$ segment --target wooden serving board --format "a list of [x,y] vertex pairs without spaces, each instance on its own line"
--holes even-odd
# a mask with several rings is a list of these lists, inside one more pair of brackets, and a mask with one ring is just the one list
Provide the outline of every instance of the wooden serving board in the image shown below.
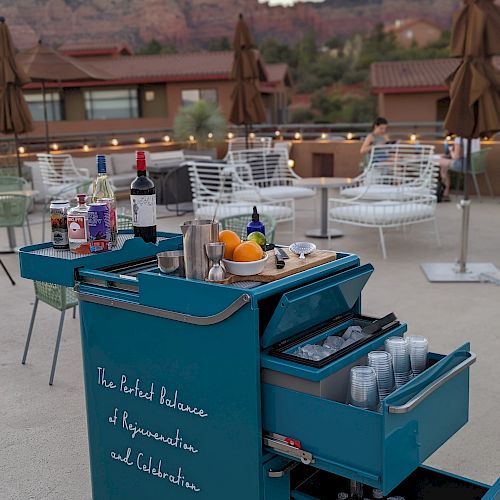
[[304,271],[323,264],[336,260],[336,252],[325,250],[317,250],[301,259],[296,255],[285,248],[284,251],[288,254],[290,258],[285,260],[285,267],[282,269],[277,269],[275,255],[273,250],[267,252],[269,257],[262,272],[256,275],[246,276],[229,275],[225,280],[219,283],[226,284],[230,284],[240,282],[249,281],[267,283],[290,276],[299,272]]

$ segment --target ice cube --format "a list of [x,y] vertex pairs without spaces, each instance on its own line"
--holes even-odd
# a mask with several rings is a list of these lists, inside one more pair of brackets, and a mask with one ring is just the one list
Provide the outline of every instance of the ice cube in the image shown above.
[[342,348],[342,347],[344,343],[343,339],[340,337],[335,335],[331,335],[324,340],[323,345],[323,346],[328,348],[333,349],[336,351]]
[[362,329],[360,326],[349,326],[346,330],[342,336],[343,339],[346,340],[350,339],[354,332],[360,333]]

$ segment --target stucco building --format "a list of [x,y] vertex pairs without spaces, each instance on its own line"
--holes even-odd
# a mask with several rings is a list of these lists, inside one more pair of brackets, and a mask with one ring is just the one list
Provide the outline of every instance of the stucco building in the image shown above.
[[423,19],[409,19],[399,20],[399,19],[384,25],[384,31],[394,33],[397,43],[403,47],[408,48],[415,44],[419,47],[423,47],[438,40],[441,36],[442,32],[442,28],[434,22]]

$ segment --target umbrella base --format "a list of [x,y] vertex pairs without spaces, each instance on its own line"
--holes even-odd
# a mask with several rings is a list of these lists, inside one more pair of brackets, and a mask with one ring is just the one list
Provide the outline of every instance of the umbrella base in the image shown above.
[[479,282],[490,281],[484,276],[481,274],[497,276],[500,274],[500,270],[492,263],[467,263],[465,272],[459,272],[459,263],[422,263],[421,267],[429,282]]

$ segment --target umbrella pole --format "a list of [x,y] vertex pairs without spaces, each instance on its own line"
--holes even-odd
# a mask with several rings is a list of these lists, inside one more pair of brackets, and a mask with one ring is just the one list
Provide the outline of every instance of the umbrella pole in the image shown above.
[[471,170],[471,144],[472,140],[470,137],[467,142],[467,149],[465,165],[464,188],[464,197],[460,204],[462,211],[461,245],[460,256],[458,264],[459,264],[459,272],[464,274],[467,270],[466,265],[467,264],[468,242],[469,223],[470,215],[470,202],[468,188],[468,176]]
[[21,177],[22,177],[22,172],[20,156],[18,142],[18,137],[16,131],[14,134],[14,139],[16,155],[17,165],[18,176]]
[[42,89],[43,109],[44,117],[45,139],[46,151],[47,155],[50,151],[49,150],[49,130],[47,113],[46,102],[46,98],[45,83],[42,79]]

